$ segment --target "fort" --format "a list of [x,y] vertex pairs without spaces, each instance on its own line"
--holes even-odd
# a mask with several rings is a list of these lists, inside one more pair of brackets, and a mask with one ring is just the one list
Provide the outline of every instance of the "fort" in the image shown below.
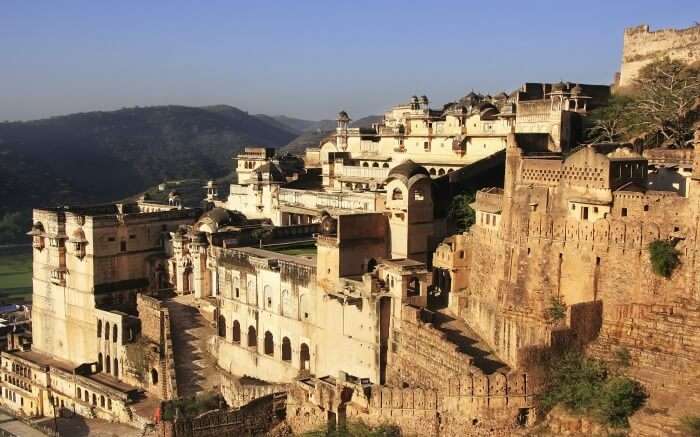
[[[526,83],[512,93],[484,96],[473,92],[439,109],[430,108],[428,98],[415,96],[385,112],[383,120],[370,128],[349,128],[350,115],[339,111],[336,131],[302,156],[279,155],[263,147],[250,147],[236,157],[237,176],[223,196],[214,181],[207,183],[200,208],[185,208],[175,190],[164,203],[146,199],[104,205],[35,209],[30,234],[34,251],[33,344],[1,353],[2,404],[18,414],[33,417],[72,413],[135,425],[165,436],[301,433],[361,421],[371,426],[394,425],[405,435],[466,436],[525,435],[544,418],[536,399],[546,381],[542,363],[552,352],[573,344],[595,358],[610,359],[623,349],[630,354],[630,375],[644,383],[650,395],[647,408],[632,417],[630,433],[639,436],[670,435],[678,430],[678,418],[699,408],[696,355],[700,352],[697,238],[700,213],[700,131],[688,150],[652,150],[641,154],[624,144],[583,144],[583,120],[610,97],[610,86],[562,83]],[[681,263],[667,278],[654,273],[647,247],[659,241],[674,245]],[[453,198],[468,188],[474,190],[474,225],[459,233],[455,228]],[[220,406],[196,415],[183,408],[172,417],[163,417],[166,408],[215,393]],[[553,320],[547,314],[553,299],[565,305],[561,319]],[[574,419],[554,414],[550,429],[558,432]],[[629,44],[648,28],[625,32]]]
[[696,24],[684,29],[663,29],[651,31],[649,25],[642,25],[625,29],[623,43],[623,50],[621,68],[617,85],[624,88],[633,85],[635,78],[642,67],[659,58],[668,56],[672,59],[682,61],[686,63],[693,63],[700,60],[700,25]]

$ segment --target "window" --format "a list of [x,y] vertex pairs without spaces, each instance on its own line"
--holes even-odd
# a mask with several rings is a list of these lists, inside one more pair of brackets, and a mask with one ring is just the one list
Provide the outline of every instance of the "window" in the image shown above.
[[644,208],[643,208],[645,212],[648,211],[649,211],[649,205],[644,205]]
[[97,337],[101,337],[102,333],[102,322],[103,321],[99,320],[97,322]]
[[118,329],[117,325],[113,325],[113,342],[117,343],[118,333]]
[[300,368],[303,370],[310,370],[310,352],[309,347],[306,343],[302,343],[300,349]]
[[425,141],[427,142],[424,142],[424,150],[430,150],[430,147],[429,142]]
[[120,251],[122,252],[126,252],[127,250],[127,242],[124,240],[123,239],[120,243]]
[[283,339],[282,346],[282,360],[286,362],[291,362],[292,356],[291,343],[288,337],[284,337]]
[[622,208],[621,211],[621,215],[622,217],[626,217],[627,215],[627,208]]
[[419,201],[425,200],[424,199],[424,195],[422,190],[418,189],[416,189],[413,194],[414,200]]
[[105,325],[105,340],[109,340],[109,331],[110,329],[109,322],[106,322]]
[[403,196],[402,192],[399,188],[395,188],[392,193],[392,200],[403,200]]
[[239,343],[240,345],[241,339],[240,323],[236,319],[233,324],[232,339],[233,343]]
[[273,356],[274,354],[274,342],[272,333],[268,331],[265,332],[264,341],[264,352],[266,355]]
[[223,315],[219,315],[218,320],[218,336],[222,338],[226,336],[226,321],[224,316]]
[[251,326],[250,326],[248,331],[247,342],[248,347],[253,348],[257,350],[257,336],[255,327]]

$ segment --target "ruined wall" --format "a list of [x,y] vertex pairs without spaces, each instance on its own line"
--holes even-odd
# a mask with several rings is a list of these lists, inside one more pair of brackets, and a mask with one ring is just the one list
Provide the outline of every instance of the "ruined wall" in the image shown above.
[[640,69],[645,65],[664,56],[690,63],[700,60],[700,24],[684,29],[663,29],[652,32],[647,24],[635,27],[626,29],[624,34],[623,45],[623,52],[619,85],[621,87],[632,85]]
[[471,366],[471,357],[458,351],[456,345],[446,340],[446,335],[421,320],[421,310],[413,307],[404,306],[402,312],[402,320],[400,332],[394,332],[394,336],[387,374],[387,379],[391,385],[401,386],[405,384],[417,387],[436,389],[446,387],[447,378],[461,374],[470,374],[475,370]]
[[236,437],[250,435],[263,435],[277,424],[281,422],[284,417],[285,395],[269,395],[258,399],[236,410],[228,411],[214,411],[201,415],[196,418],[171,422],[161,422],[156,430],[156,435],[164,437],[214,437],[227,436]]

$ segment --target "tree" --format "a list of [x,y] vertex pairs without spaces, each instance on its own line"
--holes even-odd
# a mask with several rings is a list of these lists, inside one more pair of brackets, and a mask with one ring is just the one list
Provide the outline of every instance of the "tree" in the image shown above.
[[620,142],[627,138],[630,132],[631,112],[631,104],[633,100],[628,96],[614,96],[610,98],[607,106],[603,106],[592,111],[590,116],[586,120],[588,124],[587,136],[590,143],[609,143]]
[[652,269],[657,275],[669,278],[672,274],[673,271],[680,263],[679,257],[680,253],[674,246],[672,242],[663,240],[656,240],[649,244],[648,248]]
[[679,147],[687,146],[692,140],[693,129],[692,122],[688,116],[689,112],[700,103],[700,69],[694,66],[690,66],[680,61],[664,58],[645,66],[641,69],[635,83],[637,93],[633,97],[630,108],[638,119],[635,120],[636,128],[648,133],[658,133],[664,140],[664,145]]
[[262,248],[263,244],[263,242],[268,240],[270,239],[272,235],[272,231],[269,229],[263,228],[259,228],[252,231],[251,236],[253,239],[258,241],[259,243],[260,248]]
[[561,296],[551,296],[550,299],[550,305],[545,311],[545,315],[548,321],[555,323],[562,320],[566,317],[567,309],[567,305],[563,300]]
[[463,232],[469,229],[475,222],[475,211],[468,205],[474,201],[475,197],[473,192],[465,192],[454,197],[450,205],[448,215],[448,219],[454,223],[458,232]]

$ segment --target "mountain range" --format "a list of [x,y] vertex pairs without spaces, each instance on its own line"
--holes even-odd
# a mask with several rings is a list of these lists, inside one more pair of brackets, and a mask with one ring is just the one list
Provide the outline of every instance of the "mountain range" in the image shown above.
[[[0,123],[0,214],[35,207],[72,203],[104,202],[129,196],[165,180],[195,178],[219,178],[231,172],[233,167],[231,158],[245,146],[256,145],[279,148],[285,152],[300,153],[308,146],[315,146],[335,128],[335,120],[312,121],[283,116],[253,115],[227,104],[203,107],[171,106],[137,107],[117,110],[79,113],[31,121]],[[355,122],[354,126],[367,125],[376,121],[379,117],[368,117]]]

